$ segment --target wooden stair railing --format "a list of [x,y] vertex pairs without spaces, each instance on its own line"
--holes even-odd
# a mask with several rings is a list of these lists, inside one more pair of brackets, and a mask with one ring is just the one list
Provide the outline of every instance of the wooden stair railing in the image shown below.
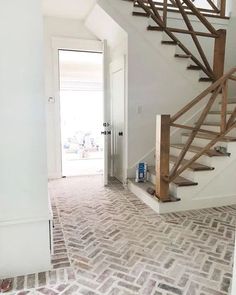
[[[214,2],[210,0],[205,0],[206,4],[207,2],[211,8],[206,8],[200,7],[194,3],[194,4],[203,15],[211,17],[211,16],[223,18],[227,18],[226,13],[226,1],[228,0],[214,1]],[[172,0],[163,0],[161,1],[153,0],[154,4],[159,10],[163,10],[166,9],[170,12],[176,12],[177,8],[176,3]],[[182,6],[183,6],[187,13],[192,14],[192,13],[184,3],[182,1]],[[140,6],[139,5],[136,0],[134,3],[135,8]],[[217,4],[213,3],[217,2]],[[194,2],[193,0],[190,1]],[[131,1],[133,0],[128,0]]]
[[[169,192],[169,185],[203,155],[210,151],[210,150],[217,142],[228,139],[227,135],[232,129],[236,128],[236,107],[230,114],[230,116],[227,120],[227,114],[229,114],[227,107],[229,101],[228,96],[228,92],[229,82],[236,82],[236,69],[235,67],[219,79],[173,116],[167,115],[157,115],[157,122],[156,153],[156,175],[157,179],[156,184],[156,193],[158,198],[162,201],[167,201],[170,199]],[[169,172],[170,156],[170,131],[171,127],[187,130],[191,131],[189,136],[172,169]],[[222,96],[220,117],[221,115],[220,131],[218,132],[207,130],[202,127],[207,115],[211,112],[211,108],[216,101],[219,94]],[[203,100],[207,100],[200,115],[195,125],[192,126],[176,123],[176,121],[184,116],[189,111],[198,105],[201,109],[202,105],[198,104],[203,102]],[[209,139],[209,143],[197,151],[194,157],[186,162],[184,158],[188,151],[189,151],[194,140],[199,133],[208,135]]]
[[[207,17],[203,14],[201,9],[197,8],[191,0],[171,0],[171,5],[167,0],[163,0],[163,2],[158,2],[151,0],[134,0],[134,5],[137,5],[143,9],[150,18],[157,24],[157,28],[167,34],[171,40],[176,43],[186,56],[190,58],[194,63],[197,66],[213,81],[215,81],[223,75],[224,71],[226,36],[226,30],[222,29],[218,30],[208,21]],[[186,26],[186,29],[178,28],[173,28],[168,26],[168,15],[170,6],[176,8],[181,15]],[[215,39],[214,52],[214,56],[213,67],[207,57],[204,49],[199,39],[199,36],[213,38]],[[191,36],[199,55],[194,54],[188,47],[189,46],[180,41],[176,34],[187,34]],[[210,11],[221,15],[225,14],[226,0],[221,0],[220,10],[211,0],[206,0],[212,8]],[[196,16],[205,28],[205,31],[196,31],[189,17],[189,12]],[[162,3],[162,6],[159,4]]]

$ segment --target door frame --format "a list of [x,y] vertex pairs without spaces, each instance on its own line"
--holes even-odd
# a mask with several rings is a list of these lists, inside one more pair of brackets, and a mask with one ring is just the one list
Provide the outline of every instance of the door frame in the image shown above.
[[[127,113],[128,105],[127,107],[128,102],[127,97],[127,66],[126,55],[121,55],[123,56],[118,57],[111,62],[109,66],[109,70],[110,90],[110,104],[111,120],[111,124],[113,124],[113,106],[112,89],[111,78],[112,72],[118,71],[121,67],[124,71],[124,126],[123,147],[123,184],[125,185],[127,184],[128,158],[128,126]],[[114,138],[112,135],[111,146],[111,158],[112,156],[111,165],[111,176],[114,176],[114,162],[113,158],[114,152]]]
[[[59,56],[58,51],[61,50],[91,52],[101,53],[104,54],[103,47],[103,42],[94,40],[88,40],[69,38],[62,38],[52,37],[52,45],[53,67],[53,87],[55,110],[55,144],[56,178],[62,178],[62,157],[61,134],[61,123],[60,102],[60,77],[59,60]],[[108,91],[105,88],[104,91]]]

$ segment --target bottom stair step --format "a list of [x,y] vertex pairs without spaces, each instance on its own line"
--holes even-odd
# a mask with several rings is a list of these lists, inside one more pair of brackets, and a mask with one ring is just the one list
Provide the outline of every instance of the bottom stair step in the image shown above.
[[[195,186],[199,184],[196,182],[194,182],[185,178],[181,176],[179,176],[171,183],[173,183],[177,186],[180,187],[191,186]],[[149,169],[148,169],[151,174],[156,175],[156,172],[154,167],[152,166],[153,167],[149,167]]]
[[[152,183],[148,181],[143,183],[139,183],[135,182],[135,179],[129,179],[129,182],[137,188],[141,193],[142,194],[147,196],[145,197],[149,197],[154,201],[161,202],[158,197],[149,193],[148,194],[149,189],[155,191],[155,187]],[[169,200],[168,200],[162,203],[177,202],[179,201],[182,200],[171,195],[169,195]]]

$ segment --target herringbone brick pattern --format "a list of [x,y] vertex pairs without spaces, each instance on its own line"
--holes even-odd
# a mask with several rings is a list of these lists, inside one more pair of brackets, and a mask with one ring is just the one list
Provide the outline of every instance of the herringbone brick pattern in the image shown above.
[[123,295],[174,295],[229,295],[232,276],[232,269],[234,241],[234,234],[236,218],[236,206],[209,209],[159,216],[130,193],[114,181],[107,189],[102,186],[101,177],[96,177],[82,177],[58,180],[50,183],[51,194],[56,205],[54,209],[55,218],[58,211],[60,223],[57,223],[54,239],[56,252],[53,260],[54,272],[64,272],[61,281],[56,274],[57,280],[51,281],[48,273],[44,284],[40,286],[36,284],[36,288],[28,291],[14,292],[21,295],[28,294],[73,294],[94,295],[98,294]]

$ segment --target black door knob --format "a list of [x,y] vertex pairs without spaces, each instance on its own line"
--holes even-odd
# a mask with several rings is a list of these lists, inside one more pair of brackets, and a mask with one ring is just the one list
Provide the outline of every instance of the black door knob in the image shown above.
[[123,132],[119,132],[118,134],[119,136],[123,136]]

